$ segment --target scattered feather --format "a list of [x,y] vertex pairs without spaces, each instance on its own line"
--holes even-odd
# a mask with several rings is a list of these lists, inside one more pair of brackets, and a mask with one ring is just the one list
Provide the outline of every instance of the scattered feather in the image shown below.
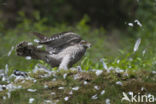
[[80,78],[79,74],[75,74],[77,75],[74,75],[74,80],[79,79]]
[[93,99],[94,99],[94,100],[98,98],[97,95],[97,94],[94,95],[90,98]]
[[142,52],[143,57],[144,56],[146,52],[146,50],[145,48]]
[[153,74],[156,74],[156,71],[152,71]]
[[129,76],[127,70],[123,73],[123,77],[124,76],[128,77]]
[[13,91],[17,89],[21,89],[23,87],[21,85],[17,85],[19,86],[12,84],[14,83],[11,83],[7,85],[6,88],[9,92]]
[[89,83],[86,81],[85,80],[83,84],[86,85]]
[[9,69],[8,68],[8,64],[6,64],[5,67],[5,73],[7,76]]
[[76,91],[80,89],[79,88],[78,85],[77,87],[74,87],[71,89]]
[[30,45],[34,45],[30,42],[28,42],[29,47]]
[[10,52],[9,50],[8,55],[9,57],[14,49],[14,46],[12,46]]
[[51,92],[51,95],[55,95],[56,93],[55,92]]
[[57,89],[63,90],[64,88],[65,87],[60,87]]
[[142,25],[139,20],[136,19],[134,22],[138,24],[136,25],[140,25],[138,26],[142,27]]
[[133,27],[134,26],[133,23],[128,23],[129,26]]
[[65,97],[64,100],[67,101],[69,100],[69,97]]
[[0,84],[0,92],[4,90],[3,89]]
[[81,66],[77,66],[78,71],[82,71],[82,70]]
[[107,65],[104,61],[104,59],[99,60],[102,62],[103,66],[103,68],[107,70],[108,69]]
[[149,98],[152,96],[149,92],[148,97]]
[[28,92],[36,92],[38,90],[34,89],[27,89]]
[[48,103],[53,104],[51,100],[44,100],[45,103]]
[[48,88],[48,85],[44,85],[44,88]]
[[63,76],[64,80],[65,78],[66,80],[67,74],[66,72]]
[[38,39],[34,39],[34,42],[39,43],[40,41]]
[[105,102],[107,103],[105,104],[110,104],[110,99],[107,98]]
[[105,90],[102,90],[100,94],[103,95],[105,92]]
[[136,52],[138,49],[141,42],[141,38],[140,38],[138,39],[137,39],[136,43],[135,43],[133,51]]
[[128,93],[129,95],[133,95],[133,92],[129,91]]
[[25,80],[23,76],[15,76],[15,78],[14,82],[17,82],[21,80]]
[[143,87],[141,87],[141,91],[144,91],[146,89]]
[[37,46],[37,48],[42,48],[43,46],[44,45],[41,45]]
[[6,100],[6,96],[3,96],[3,100]]
[[56,78],[53,78],[52,81],[56,81]]
[[25,59],[27,60],[31,60],[31,56],[26,56]]
[[9,100],[11,97],[11,93],[9,92],[7,93]]
[[3,82],[7,81],[7,77],[5,76],[3,76],[2,79]]
[[117,81],[116,83],[117,85],[121,85],[122,87],[123,83],[121,81]]
[[33,80],[33,83],[36,83],[37,81],[38,80]]
[[119,58],[117,61],[117,64],[121,63],[120,62]]
[[33,103],[35,99],[34,98],[30,98],[29,101],[29,103]]
[[115,68],[115,72],[120,73],[124,72],[124,70],[119,68]]
[[97,85],[93,87],[97,90],[101,89],[97,86]]
[[96,70],[96,74],[98,77],[101,73],[102,75],[103,70]]
[[74,93],[71,91],[68,93],[71,95]]

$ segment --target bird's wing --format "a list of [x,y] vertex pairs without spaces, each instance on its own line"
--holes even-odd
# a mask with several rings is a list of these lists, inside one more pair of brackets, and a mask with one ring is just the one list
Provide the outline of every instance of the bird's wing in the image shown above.
[[47,51],[55,54],[59,53],[63,48],[64,50],[64,48],[69,46],[80,42],[81,41],[81,37],[77,34],[72,32],[64,32],[52,35],[50,38],[45,36],[44,35],[40,33],[34,32],[33,34],[39,38],[40,40],[39,44],[41,44],[46,45],[46,49]]
[[61,32],[63,33],[55,34],[51,37],[40,41],[39,43],[41,44],[45,44],[46,45],[49,47],[57,48],[67,46],[71,44],[73,44],[77,43],[81,41],[81,37],[77,34],[72,32]]

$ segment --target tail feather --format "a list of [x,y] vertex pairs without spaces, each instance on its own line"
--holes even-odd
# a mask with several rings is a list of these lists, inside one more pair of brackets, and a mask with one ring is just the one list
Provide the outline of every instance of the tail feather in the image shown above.
[[20,56],[27,57],[25,56],[30,56],[34,59],[44,59],[45,55],[47,55],[47,52],[45,51],[43,51],[32,45],[28,45],[30,44],[27,42],[23,42],[19,44],[18,43],[16,50],[17,55]]
[[42,50],[39,49],[33,45],[28,43],[29,42],[23,42],[19,44],[18,44],[16,48],[16,52],[18,56],[23,56],[24,57],[29,56],[33,59],[42,60],[48,63],[53,67],[55,67],[59,66],[59,65],[61,61],[60,59],[56,59],[55,57],[49,56],[49,52]]

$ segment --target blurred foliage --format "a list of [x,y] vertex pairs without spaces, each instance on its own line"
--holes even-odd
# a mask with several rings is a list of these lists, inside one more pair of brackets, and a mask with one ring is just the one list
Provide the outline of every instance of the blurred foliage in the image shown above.
[[15,27],[15,26],[22,21],[19,18],[20,15],[19,12],[23,12],[25,14],[26,18],[32,19],[34,23],[35,21],[33,14],[37,12],[36,11],[40,12],[40,17],[43,18],[47,18],[48,22],[44,22],[49,25],[54,25],[59,23],[63,23],[74,24],[82,19],[84,15],[88,15],[90,17],[90,21],[89,24],[96,26],[104,26],[108,28],[113,27],[125,27],[125,21],[133,20],[135,17],[138,4],[136,0],[117,0],[119,1],[113,0],[97,0],[99,1],[91,0],[43,0],[45,1],[37,0],[0,0],[0,6],[1,10],[0,17],[5,23],[7,27]]

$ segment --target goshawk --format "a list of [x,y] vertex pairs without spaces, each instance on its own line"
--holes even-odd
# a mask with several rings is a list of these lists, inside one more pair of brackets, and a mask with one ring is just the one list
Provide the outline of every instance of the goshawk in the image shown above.
[[28,42],[23,42],[17,45],[16,51],[18,56],[25,56],[23,57],[29,56],[33,59],[43,60],[44,61],[51,65],[53,67],[59,67],[59,69],[67,69],[80,60],[85,53],[87,48],[88,48],[92,45],[90,43],[86,41],[81,39],[81,38],[78,34],[71,32],[64,32],[57,34],[52,35],[52,37],[47,37],[39,33],[35,32],[33,34],[39,38],[38,44],[41,44],[46,46],[46,49],[44,50],[40,49],[36,46],[33,45]]

